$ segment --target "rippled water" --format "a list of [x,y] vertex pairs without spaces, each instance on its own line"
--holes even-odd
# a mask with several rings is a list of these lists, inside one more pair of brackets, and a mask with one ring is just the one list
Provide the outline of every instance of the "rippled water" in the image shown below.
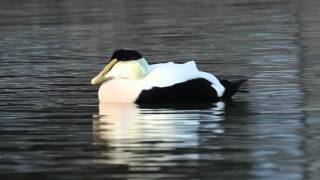
[[[320,177],[320,159],[318,155],[320,147],[319,119],[320,109],[319,77],[320,63],[320,2],[311,0],[300,1],[288,0],[236,0],[214,1],[208,0],[168,1],[133,1],[125,0],[97,1],[73,0],[67,1],[33,0],[27,1],[5,0],[0,3],[0,179],[104,179],[108,178],[125,179],[313,179]],[[249,78],[247,89],[250,93],[237,95],[233,101],[210,104],[169,104],[140,106],[133,104],[98,104],[96,87],[89,86],[89,81],[101,68],[114,49],[125,47],[139,49],[151,63],[171,61],[180,62],[195,60],[201,69],[223,77],[236,78],[243,75]]]

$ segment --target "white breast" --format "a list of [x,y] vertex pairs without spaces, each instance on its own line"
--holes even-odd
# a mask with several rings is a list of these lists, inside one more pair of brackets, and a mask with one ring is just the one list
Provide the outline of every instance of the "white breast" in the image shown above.
[[135,102],[139,95],[142,90],[142,84],[141,86],[142,80],[121,79],[112,79],[102,84],[99,90],[98,97],[99,95],[99,101],[102,102],[130,102]]

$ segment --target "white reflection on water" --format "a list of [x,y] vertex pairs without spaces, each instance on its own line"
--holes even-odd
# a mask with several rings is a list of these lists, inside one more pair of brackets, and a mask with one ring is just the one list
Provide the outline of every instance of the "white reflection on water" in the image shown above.
[[166,162],[165,165],[176,165],[173,161],[180,160],[194,160],[199,159],[199,153],[175,153],[178,148],[189,149],[197,149],[199,145],[199,132],[204,129],[210,130],[213,136],[217,136],[225,132],[219,122],[224,120],[224,116],[220,116],[224,113],[225,102],[219,102],[206,107],[197,107],[189,108],[177,106],[167,108],[139,107],[134,104],[108,103],[101,103],[99,106],[99,115],[94,122],[95,143],[104,145],[108,147],[105,155],[108,159],[108,163],[123,164],[127,164],[131,166],[143,165],[148,166]]

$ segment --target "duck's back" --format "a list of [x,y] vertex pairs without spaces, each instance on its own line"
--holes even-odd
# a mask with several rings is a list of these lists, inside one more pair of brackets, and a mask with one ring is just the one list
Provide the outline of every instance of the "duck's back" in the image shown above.
[[[215,90],[220,98],[223,94],[225,89],[217,78],[211,74],[205,72],[199,71],[194,61],[190,61],[182,64],[177,64],[172,62],[160,64],[150,65],[150,73],[145,77],[143,85],[144,91],[156,87],[169,87],[178,84],[186,82],[190,80],[199,79],[204,79],[210,82],[214,92]],[[191,82],[186,83],[189,85]]]

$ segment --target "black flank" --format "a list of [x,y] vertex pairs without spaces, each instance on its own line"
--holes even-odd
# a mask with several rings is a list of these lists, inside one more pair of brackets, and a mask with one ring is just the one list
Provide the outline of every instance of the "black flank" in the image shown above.
[[149,90],[143,90],[136,101],[136,103],[143,103],[166,102],[215,102],[219,100],[216,92],[212,86],[211,88],[211,84],[208,80],[201,78],[197,78],[199,79],[194,79],[184,82],[176,84],[172,86],[160,88],[161,87],[155,87]]

